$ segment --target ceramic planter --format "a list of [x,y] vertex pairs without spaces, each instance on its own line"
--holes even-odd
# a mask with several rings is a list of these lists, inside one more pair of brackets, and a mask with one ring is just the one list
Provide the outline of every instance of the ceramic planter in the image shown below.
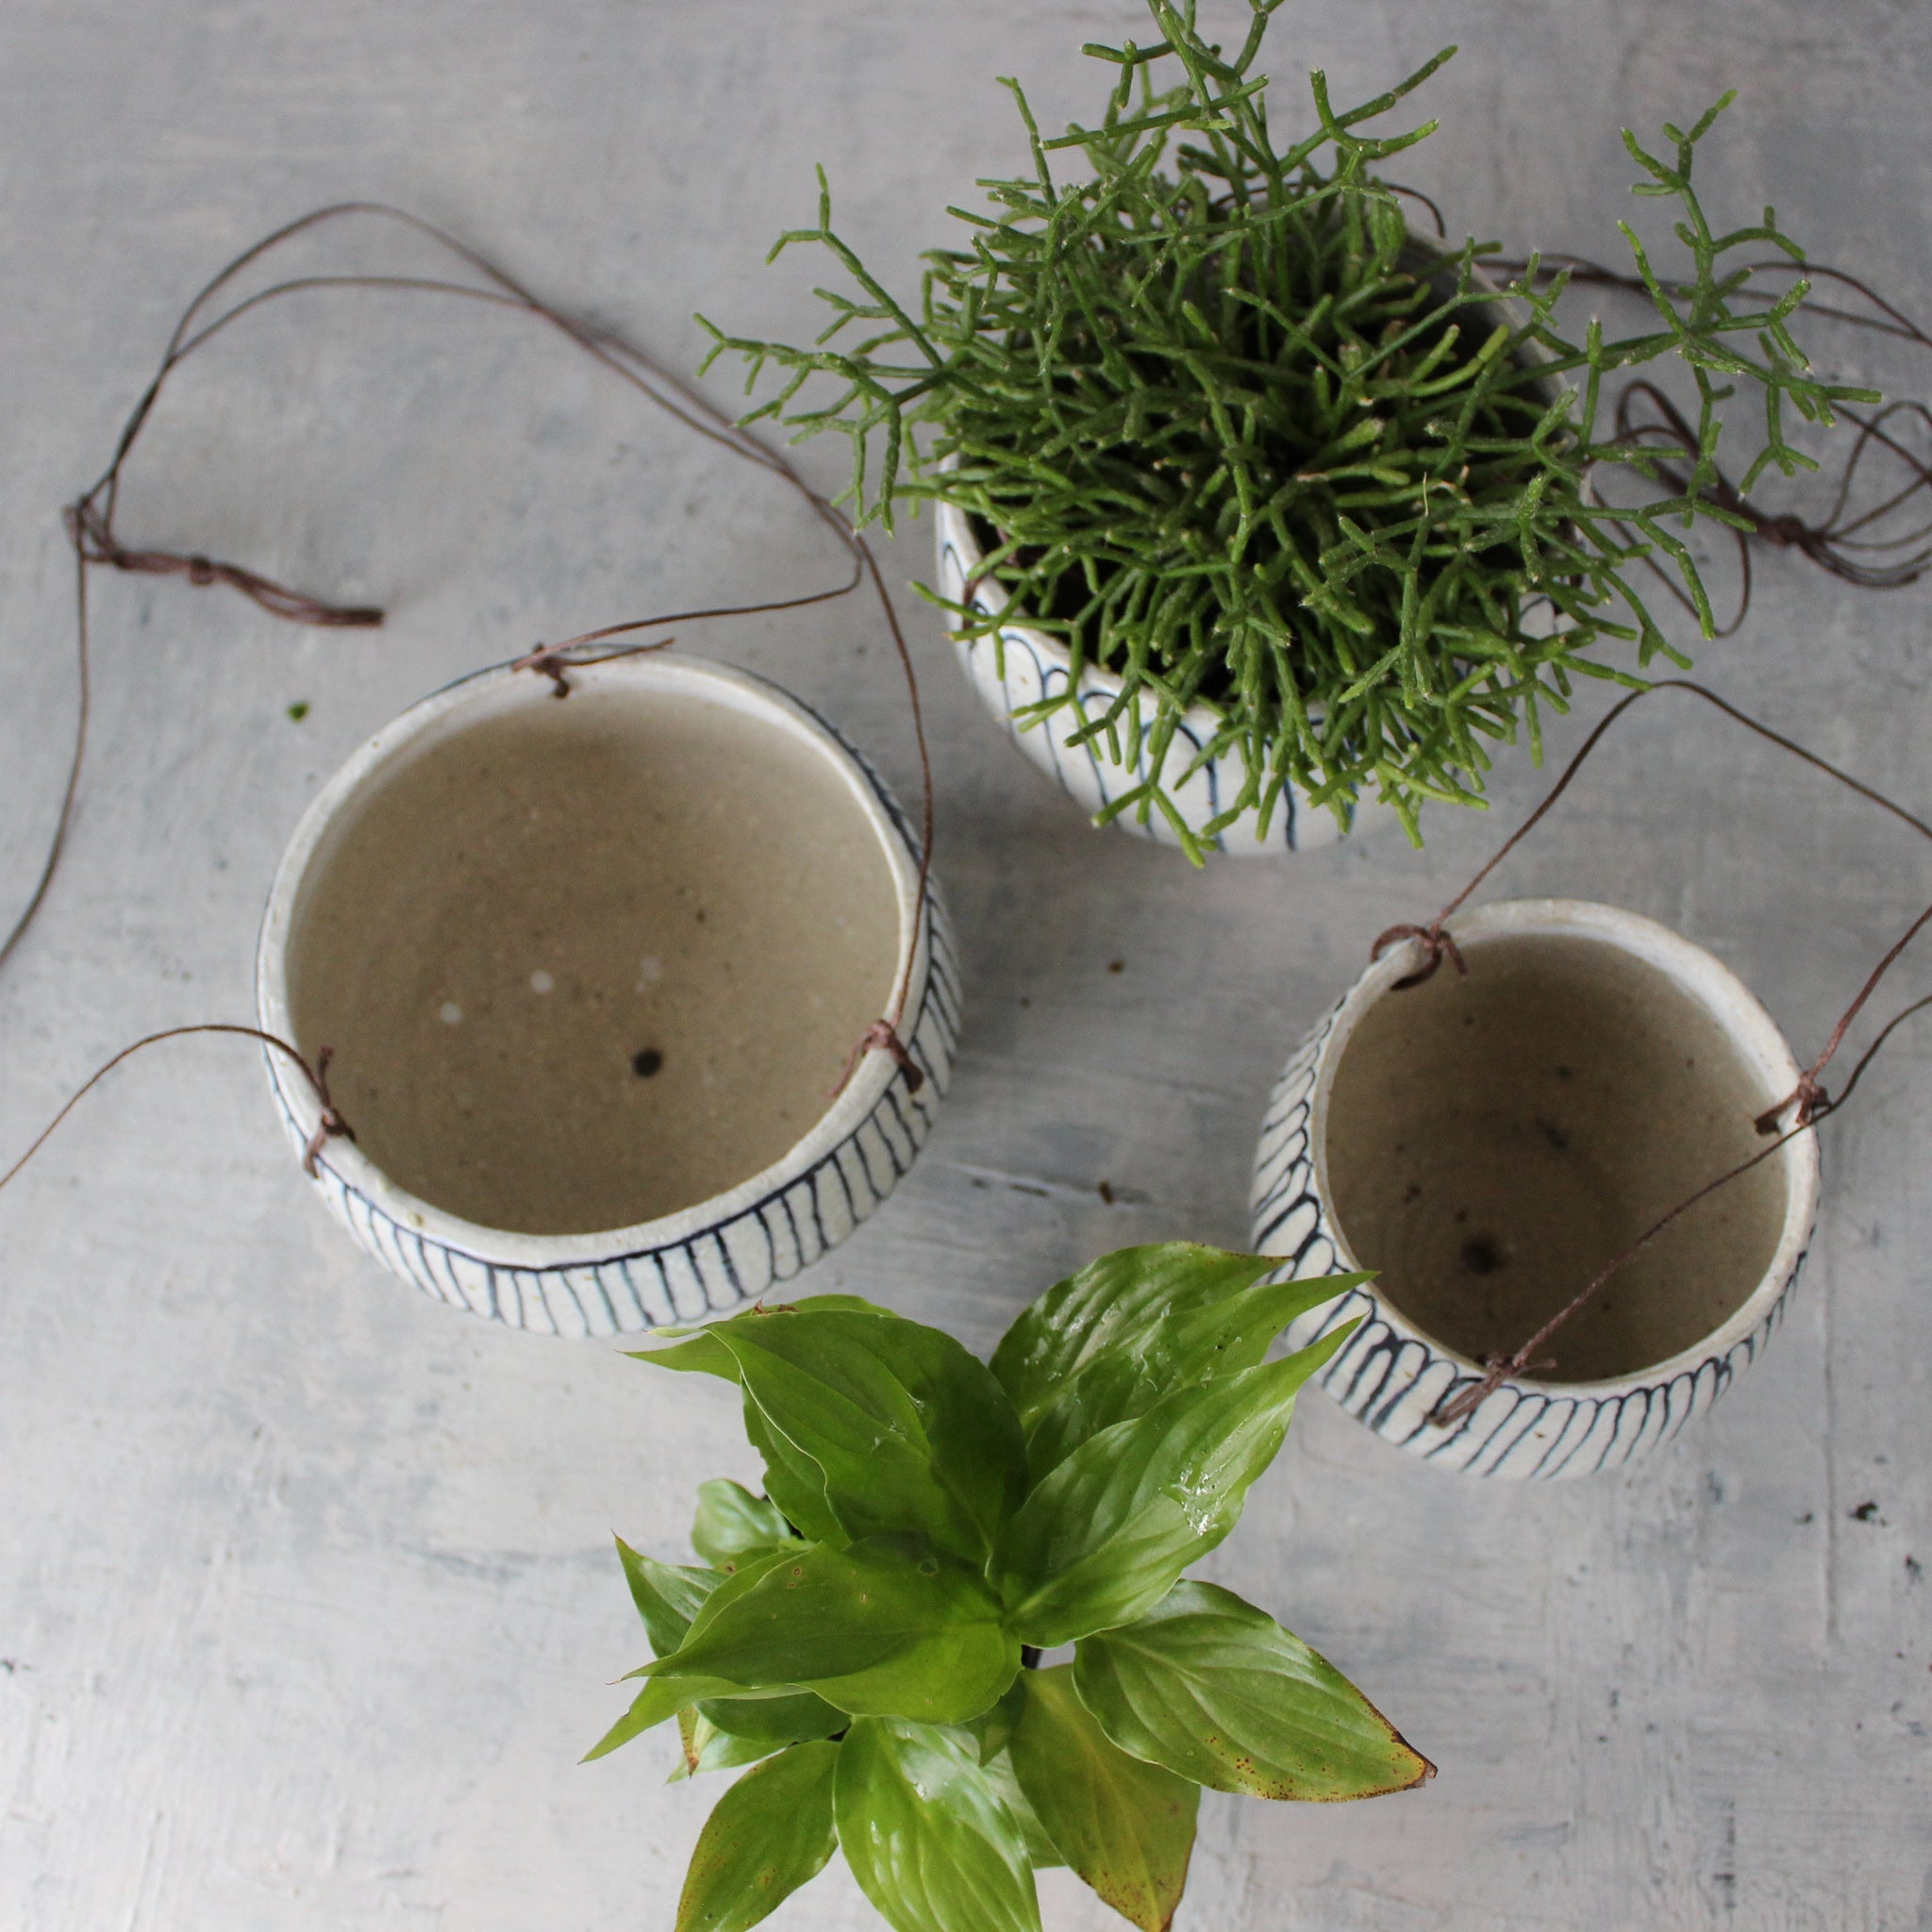
[[[874,773],[831,726],[785,691],[751,675],[680,654],[641,656],[573,670],[564,702],[542,677],[500,667],[457,683],[413,708],[364,745],[313,802],[293,837],[272,889],[257,960],[260,1024],[314,1056],[331,1047],[334,1099],[358,1137],[325,1143],[317,1181],[328,1208],[370,1254],[435,1298],[508,1325],[582,1337],[701,1321],[757,1298],[823,1256],[884,1200],[919,1153],[948,1081],[959,1014],[954,950],[936,891],[917,912],[917,836]],[[924,1077],[919,1089],[887,1053],[869,1051],[833,1098],[846,1058],[910,965],[902,1037]],[[318,1109],[300,1075],[271,1056],[269,1079],[287,1131],[306,1145]]]
[[[1091,816],[1145,781],[1144,758],[1133,767],[1114,764],[1101,744],[1069,742],[1084,723],[1104,715],[1119,695],[1120,679],[1100,668],[1084,666],[1077,686],[1078,717],[1065,710],[1024,730],[1014,723],[1012,713],[1066,690],[1071,678],[1069,651],[1058,640],[1025,624],[1018,613],[996,632],[968,639],[953,629],[955,650],[969,680],[990,711],[1008,729],[1021,751]],[[1204,845],[1227,854],[1265,856],[1331,845],[1341,834],[1333,813],[1286,787],[1262,839],[1253,808]],[[1006,589],[992,580],[975,583],[984,554],[966,513],[950,504],[937,504],[939,591],[949,600],[965,603],[972,583],[972,607],[991,614],[1008,611]],[[1208,760],[1184,781],[1167,788],[1185,822],[1196,833],[1215,817],[1243,783],[1239,754]],[[1176,777],[1221,728],[1221,716],[1207,706],[1194,706],[1184,715],[1169,756],[1168,772]],[[1174,829],[1158,810],[1142,825],[1131,808],[1112,823],[1166,845],[1180,845]],[[1143,691],[1137,702],[1142,725],[1151,728],[1158,713],[1155,700]],[[1383,809],[1363,800],[1357,817]]]
[[1554,1363],[1503,1383],[1462,1421],[1445,1428],[1431,1418],[1446,1396],[1481,1379],[1485,1357],[1510,1354],[1663,1212],[1761,1147],[1753,1118],[1793,1090],[1799,1070],[1774,1022],[1736,976],[1710,956],[1651,920],[1605,907],[1548,899],[1487,905],[1452,922],[1469,976],[1445,966],[1421,987],[1394,989],[1416,965],[1414,947],[1400,945],[1369,969],[1291,1059],[1274,1093],[1258,1149],[1254,1189],[1255,1245],[1304,1275],[1377,1269],[1378,1280],[1290,1329],[1295,1347],[1358,1315],[1364,1321],[1321,1378],[1342,1406],[1391,1442],[1441,1466],[1517,1478],[1568,1478],[1624,1463],[1672,1437],[1726,1390],[1776,1327],[1810,1240],[1820,1185],[1815,1136],[1803,1136],[1684,1216],[1612,1278],[1543,1351]]
[[[997,632],[968,638],[952,625],[956,653],[974,691],[1025,756],[1091,815],[1141,787],[1146,776],[1144,757],[1130,767],[1113,763],[1101,743],[1070,741],[1085,724],[1106,714],[1119,696],[1122,680],[1105,669],[1084,665],[1076,687],[1077,714],[1065,709],[1024,730],[1013,722],[1013,712],[1061,693],[1072,680],[1070,653],[1058,639],[1028,625],[998,582],[978,580],[985,551],[966,512],[943,501],[936,505],[939,591],[946,599],[971,608],[1006,618]],[[1263,837],[1252,808],[1204,845],[1220,853],[1257,856],[1314,849],[1335,843],[1343,831],[1331,809],[1311,805],[1301,789],[1286,786]],[[1238,753],[1208,760],[1185,781],[1167,787],[1181,817],[1196,836],[1240,791],[1244,774]],[[1224,720],[1209,705],[1195,705],[1185,713],[1169,756],[1168,772],[1176,777],[1216,736]],[[1453,292],[1456,264],[1431,246],[1411,242],[1407,265]],[[1152,811],[1143,824],[1132,808],[1111,823],[1172,847],[1181,842],[1163,814]],[[1469,320],[1486,330],[1506,322],[1495,284],[1478,268],[1471,273],[1472,285],[1498,296],[1498,307],[1474,307]],[[1350,829],[1357,831],[1396,816],[1369,794],[1356,803]],[[1151,728],[1159,712],[1155,699],[1143,691],[1135,704],[1143,729]],[[1554,398],[1559,378],[1548,378],[1539,390],[1545,401]],[[1531,344],[1521,353],[1533,365],[1548,358]]]

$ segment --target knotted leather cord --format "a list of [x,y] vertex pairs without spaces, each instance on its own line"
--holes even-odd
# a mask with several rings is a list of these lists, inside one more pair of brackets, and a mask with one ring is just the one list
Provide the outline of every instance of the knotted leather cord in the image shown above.
[[[1834,1101],[1818,1078],[1839,1050],[1848,1030],[1889,971],[1932,917],[1929,906],[1883,956],[1833,1029],[1824,1049],[1801,1075],[1793,1091],[1754,1120],[1758,1135],[1779,1135],[1772,1143],[1675,1204],[1614,1258],[1513,1353],[1486,1357],[1484,1376],[1448,1391],[1428,1420],[1444,1428],[1467,1417],[1507,1378],[1554,1364],[1535,1359],[1538,1352],[1623,1267],[1690,1208],[1749,1172],[1843,1105],[1865,1070],[1904,1021],[1932,1003],[1932,995],[1913,1003],[1890,1021],[1857,1065],[1842,1092]],[[1890,813],[1930,841],[1932,825],[1884,794],[1691,680],[1663,678],[1624,697],[1598,722],[1535,810],[1427,925],[1398,924],[1379,934],[1371,948],[1371,963],[1398,941],[1417,944],[1423,952],[1419,967],[1392,983],[1391,993],[1418,986],[1432,977],[1447,956],[1462,977],[1470,971],[1445,924],[1553,808],[1612,725],[1641,700],[1658,691],[1684,691]],[[1792,1124],[1780,1134],[1779,1124],[1789,1113]]]
[[[934,783],[915,667],[875,556],[862,533],[782,455],[767,446],[614,331],[577,319],[540,298],[489,258],[430,223],[388,204],[358,201],[319,208],[274,231],[235,257],[203,286],[179,317],[153,377],[125,424],[107,469],[61,515],[75,558],[76,715],[73,752],[43,864],[20,915],[0,942],[0,968],[15,952],[44,903],[64,854],[85,759],[92,703],[88,571],[98,566],[140,575],[179,576],[197,588],[225,584],[285,621],[331,628],[374,628],[385,621],[378,607],[337,605],[283,585],[247,567],[206,556],[128,546],[113,527],[123,473],[169,377],[180,363],[254,309],[297,293],[326,289],[377,289],[453,296],[521,312],[545,322],[679,423],[788,484],[845,547],[852,562],[849,575],[834,588],[760,602],[654,614],[537,646],[511,666],[550,677],[557,696],[569,696],[568,669],[667,647],[673,637],[603,650],[597,646],[626,634],[722,618],[773,614],[835,600],[871,581],[904,675],[922,777],[922,822],[911,945],[895,981],[890,1008],[861,1035],[833,1092],[841,1091],[868,1050],[887,1051],[915,1093],[927,1077],[900,1036],[930,894],[930,856],[934,834]],[[436,277],[380,275],[312,275],[287,278],[218,308],[218,301],[242,272],[309,229],[359,216],[398,224],[450,254],[491,286],[483,288]],[[242,1025],[210,1023],[151,1034],[123,1050],[88,1078],[0,1181],[4,1189],[85,1094],[125,1058],[158,1041],[195,1032],[241,1033],[262,1040],[299,1066],[321,1106],[321,1119],[303,1163],[312,1176],[323,1142],[336,1134],[354,1138],[326,1095],[326,1047],[312,1069],[291,1043]]]

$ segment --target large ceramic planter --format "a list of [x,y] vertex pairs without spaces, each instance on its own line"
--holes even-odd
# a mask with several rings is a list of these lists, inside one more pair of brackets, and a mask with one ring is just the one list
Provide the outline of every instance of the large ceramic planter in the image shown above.
[[1457,1424],[1434,1420],[1446,1399],[1482,1379],[1487,1357],[1509,1355],[1671,1207],[1762,1147],[1753,1118],[1793,1090],[1800,1070],[1768,1013],[1725,966],[1666,928],[1631,913],[1569,901],[1524,901],[1481,907],[1452,923],[1469,975],[1445,965],[1421,987],[1395,988],[1417,965],[1412,946],[1399,946],[1370,968],[1291,1059],[1275,1090],[1260,1141],[1254,1187],[1255,1245],[1303,1276],[1376,1269],[1377,1279],[1290,1329],[1296,1347],[1358,1316],[1362,1324],[1321,1376],[1330,1393],[1384,1439],[1441,1466],[1508,1477],[1567,1478],[1624,1463],[1672,1437],[1727,1389],[1776,1327],[1810,1240],[1819,1188],[1816,1138],[1804,1135],[1689,1212],[1620,1271],[1543,1351],[1553,1364],[1506,1380]]
[[[1084,666],[1076,687],[1076,710],[1062,710],[1023,730],[1012,713],[1066,691],[1072,678],[1069,652],[1059,641],[1031,626],[1016,612],[998,631],[969,638],[953,626],[955,650],[971,685],[1024,755],[1091,815],[1141,787],[1146,775],[1144,756],[1133,765],[1115,764],[1101,742],[1071,743],[1084,724],[1105,715],[1120,694],[1120,679],[1091,665]],[[1238,792],[1244,777],[1238,754],[1208,759],[1182,782],[1174,782],[1221,729],[1221,716],[1204,705],[1184,714],[1167,760],[1168,791],[1189,829],[1198,834]],[[1263,839],[1254,808],[1202,844],[1226,854],[1266,856],[1332,844],[1341,831],[1331,810],[1311,806],[1291,787],[1284,789]],[[939,591],[951,602],[971,606],[989,614],[1007,614],[1010,604],[1003,585],[979,576],[984,554],[966,513],[950,504],[937,505]],[[1158,809],[1143,824],[1131,808],[1111,823],[1172,847],[1181,843],[1173,827]],[[1142,726],[1150,729],[1158,717],[1155,700],[1143,691],[1137,702]],[[1357,808],[1357,819],[1385,809],[1364,800]]]
[[[794,698],[751,675],[675,653],[574,668],[563,702],[542,677],[500,667],[461,681],[419,704],[370,741],[318,796],[296,831],[272,889],[257,961],[260,1024],[314,1057],[329,1047],[334,1101],[357,1135],[324,1146],[316,1180],[330,1210],[374,1257],[449,1305],[519,1328],[594,1336],[704,1320],[756,1299],[820,1257],[884,1201],[918,1154],[948,1081],[959,1014],[954,952],[936,893],[919,910],[917,836],[874,774],[833,729]],[[849,1054],[909,972],[902,1035],[923,1081],[874,1049],[839,1087]],[[319,1111],[300,1075],[271,1055],[269,1079],[289,1135],[306,1145]]]

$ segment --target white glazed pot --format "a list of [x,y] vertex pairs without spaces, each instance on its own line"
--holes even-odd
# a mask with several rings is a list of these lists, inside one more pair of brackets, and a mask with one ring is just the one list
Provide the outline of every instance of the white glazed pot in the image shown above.
[[1687,1213],[1616,1274],[1542,1351],[1548,1364],[1502,1382],[1471,1414],[1445,1427],[1432,1418],[1450,1396],[1481,1381],[1487,1357],[1509,1355],[1668,1209],[1763,1146],[1753,1119],[1793,1090],[1800,1071],[1774,1023],[1742,984],[1714,958],[1648,918],[1576,901],[1492,903],[1452,922],[1469,976],[1447,962],[1423,986],[1395,989],[1417,966],[1415,946],[1400,945],[1371,967],[1291,1058],[1274,1092],[1257,1152],[1253,1200],[1256,1251],[1284,1257],[1296,1276],[1376,1269],[1375,1282],[1305,1318],[1288,1332],[1294,1347],[1360,1316],[1361,1324],[1320,1378],[1342,1406],[1388,1441],[1440,1466],[1515,1478],[1569,1478],[1624,1463],[1669,1439],[1727,1389],[1776,1327],[1810,1241],[1820,1185],[1815,1136],[1802,1136]]
[[[334,1102],[358,1137],[325,1143],[316,1179],[328,1208],[370,1255],[442,1302],[514,1327],[588,1337],[705,1320],[752,1301],[822,1257],[879,1206],[916,1158],[948,1083],[959,1016],[955,952],[936,890],[919,914],[917,834],[860,756],[808,707],[762,678],[677,653],[572,668],[564,702],[543,677],[500,666],[427,697],[369,741],[321,792],[300,823],[273,885],[258,952],[259,1024],[314,1057],[329,1047]],[[923,1082],[874,1049],[831,1097],[849,1054],[905,974],[910,974],[901,1035]],[[319,1109],[301,1074],[270,1054],[269,1081],[291,1139],[306,1147]]]
[[[972,686],[1027,758],[1091,815],[1141,786],[1146,776],[1144,754],[1133,767],[1113,763],[1104,743],[1070,743],[1082,725],[1105,714],[1120,694],[1120,678],[1091,664],[1082,668],[1076,710],[1062,710],[1022,730],[1012,713],[1063,691],[1071,679],[1069,652],[1058,639],[1018,621],[970,639],[952,626],[956,652]],[[1184,821],[1197,835],[1239,791],[1244,777],[1238,754],[1209,759],[1182,782],[1174,782],[1221,728],[1221,715],[1203,704],[1185,712],[1168,757],[1169,792]],[[1235,855],[1273,855],[1329,845],[1341,835],[1333,812],[1311,805],[1291,787],[1284,787],[1262,839],[1257,812],[1252,808],[1219,834],[1201,841],[1209,849]],[[939,591],[950,602],[966,604],[990,614],[1006,612],[1009,601],[1003,585],[977,578],[984,554],[966,512],[948,503],[937,505]],[[1171,847],[1181,843],[1173,827],[1157,808],[1142,824],[1134,807],[1112,822]],[[1143,729],[1151,729],[1158,714],[1155,699],[1143,690],[1137,702]],[[1357,823],[1387,809],[1364,799],[1357,807]]]

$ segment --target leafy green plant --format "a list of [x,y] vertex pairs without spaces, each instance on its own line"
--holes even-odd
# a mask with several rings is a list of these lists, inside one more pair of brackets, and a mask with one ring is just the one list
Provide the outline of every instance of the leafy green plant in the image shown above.
[[[1276,1799],[1351,1799],[1411,1787],[1433,1770],[1340,1674],[1261,1610],[1183,1572],[1230,1533],[1251,1485],[1282,1446],[1297,1390],[1346,1340],[1347,1329],[1274,1362],[1267,1352],[1285,1325],[1367,1277],[1271,1283],[1272,1259],[1175,1243],[1119,1251],[1056,1286],[1019,1316],[987,1366],[947,1336],[851,1296],[823,1295],[675,1336],[637,1359],[738,1384],[747,1435],[765,1461],[765,1496],[721,1479],[701,1485],[690,1567],[617,1547],[654,1654],[629,1709],[590,1754],[592,1758],[675,1720],[684,1754],[676,1776],[747,1764],[703,1827],[680,1902],[676,1932],[743,1932],[842,1850],[862,1890],[896,1932],[1039,1932],[1034,1869],[1064,1863],[1145,1932],[1168,1926],[1186,1880],[1200,1788]],[[1069,1643],[1073,1660],[1041,1669],[1041,1652]]]
[[[1252,29],[1231,59],[1197,31],[1192,1],[1147,0],[1158,42],[1085,48],[1114,75],[1102,121],[1044,140],[1016,81],[1031,171],[988,183],[991,211],[949,210],[970,230],[964,246],[928,252],[920,303],[904,305],[837,234],[822,171],[819,223],[780,239],[827,249],[857,291],[819,291],[834,319],[810,347],[713,334],[710,358],[734,350],[785,380],[745,421],[779,417],[801,436],[837,429],[853,443],[852,504],[862,524],[939,498],[976,518],[989,548],[983,573],[1007,588],[1026,621],[1121,679],[1118,698],[1079,735],[1149,775],[1102,814],[1163,812],[1191,852],[1252,807],[1268,819],[1289,784],[1347,821],[1367,788],[1396,809],[1414,839],[1425,799],[1479,804],[1492,743],[1525,733],[1540,757],[1541,707],[1567,708],[1574,675],[1642,681],[1591,656],[1607,640],[1688,665],[1651,617],[1634,565],[1673,573],[1709,639],[1711,609],[1682,531],[1699,518],[1743,526],[1714,489],[1718,441],[1740,389],[1762,403],[1763,442],[1744,479],[1816,467],[1786,436],[1786,411],[1828,425],[1834,402],[1875,397],[1815,379],[1788,325],[1809,284],[1767,285],[1752,255],[1803,258],[1767,207],[1760,222],[1717,233],[1691,186],[1693,152],[1731,96],[1654,153],[1625,132],[1641,195],[1674,199],[1688,274],[1663,280],[1633,228],[1622,225],[1657,316],[1641,332],[1607,340],[1595,320],[1578,342],[1557,321],[1569,275],[1543,275],[1538,258],[1499,290],[1479,268],[1497,244],[1437,245],[1412,234],[1403,189],[1375,171],[1433,131],[1433,122],[1378,139],[1357,130],[1395,107],[1450,57],[1450,48],[1380,98],[1341,113],[1313,74],[1314,129],[1284,143],[1272,132],[1257,58],[1276,0],[1250,0]],[[1659,359],[1681,364],[1695,386],[1696,459],[1682,475],[1609,421],[1606,380]],[[1219,731],[1187,767],[1238,751],[1244,782],[1207,827],[1184,824],[1167,779],[1175,726],[1194,703],[1218,712]],[[968,602],[946,606],[966,635],[996,634],[1001,621]],[[1609,508],[1594,487],[1607,469],[1634,479],[1636,494]],[[1032,724],[1076,703],[1072,684],[1016,716]],[[816,376],[836,385],[824,401],[799,393]]]

